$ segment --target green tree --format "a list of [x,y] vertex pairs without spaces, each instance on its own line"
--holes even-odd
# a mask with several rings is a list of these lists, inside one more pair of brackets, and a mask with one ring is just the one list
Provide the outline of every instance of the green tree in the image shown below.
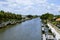
[[4,21],[7,20],[5,21],[14,19],[17,20],[21,20],[22,19],[22,15],[16,14],[10,12],[6,12],[2,10],[0,12],[0,21]]
[[28,18],[33,18],[33,16],[31,15],[27,15]]
[[47,14],[42,14],[44,15],[40,16],[41,19],[46,20],[52,20],[54,16],[53,14],[45,13]]

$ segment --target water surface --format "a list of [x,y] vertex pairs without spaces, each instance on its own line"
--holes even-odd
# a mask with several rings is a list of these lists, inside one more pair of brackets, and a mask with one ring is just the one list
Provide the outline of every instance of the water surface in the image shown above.
[[36,18],[34,19],[20,23],[21,24],[17,24],[13,26],[12,25],[9,29],[8,27],[5,31],[4,29],[0,30],[0,40],[41,40],[41,23],[39,18]]

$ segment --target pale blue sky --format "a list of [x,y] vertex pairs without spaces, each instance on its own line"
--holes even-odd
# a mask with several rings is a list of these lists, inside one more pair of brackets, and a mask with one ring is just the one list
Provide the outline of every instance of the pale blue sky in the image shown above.
[[0,10],[8,11],[11,12],[24,15],[32,14],[33,15],[40,15],[45,13],[48,12],[55,14],[60,14],[59,12],[60,10],[60,0],[0,0]]

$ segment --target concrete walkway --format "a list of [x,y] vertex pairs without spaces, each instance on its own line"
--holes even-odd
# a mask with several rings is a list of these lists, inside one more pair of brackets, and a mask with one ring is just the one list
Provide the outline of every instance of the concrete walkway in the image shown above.
[[49,23],[47,23],[47,24],[51,30],[53,34],[54,33],[56,35],[56,39],[59,40],[60,40],[60,34],[56,31],[58,30],[54,30],[56,29]]

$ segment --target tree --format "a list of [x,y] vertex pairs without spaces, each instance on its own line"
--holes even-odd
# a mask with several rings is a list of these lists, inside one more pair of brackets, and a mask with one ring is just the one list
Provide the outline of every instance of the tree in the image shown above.
[[33,18],[33,16],[31,15],[27,15],[28,18]]
[[22,15],[17,14],[19,15],[9,12],[6,12],[2,10],[0,12],[0,22],[2,19],[2,21],[14,19],[17,20],[21,20],[22,19]]
[[46,20],[52,20],[54,16],[53,14],[45,13],[47,14],[42,14],[44,15],[40,16],[41,19]]

